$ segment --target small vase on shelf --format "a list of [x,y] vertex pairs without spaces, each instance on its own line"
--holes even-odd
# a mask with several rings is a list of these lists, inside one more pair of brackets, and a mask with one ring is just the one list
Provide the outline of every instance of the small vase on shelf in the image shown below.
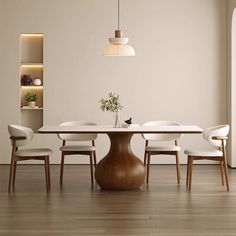
[[21,80],[21,85],[24,86],[30,86],[32,82],[32,79],[30,75],[22,75]]

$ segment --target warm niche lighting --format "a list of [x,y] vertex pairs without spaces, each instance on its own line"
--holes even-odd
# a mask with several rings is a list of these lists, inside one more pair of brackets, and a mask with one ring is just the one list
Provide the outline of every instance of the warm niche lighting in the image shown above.
[[21,34],[21,36],[25,37],[23,36],[37,37],[43,37],[43,34],[35,34],[31,33],[33,34],[29,33],[24,33],[26,34]]
[[41,64],[24,64],[20,66],[23,68],[43,68],[43,65]]
[[28,85],[30,86],[21,86],[22,89],[33,89],[42,90],[43,88],[43,86],[34,86]]

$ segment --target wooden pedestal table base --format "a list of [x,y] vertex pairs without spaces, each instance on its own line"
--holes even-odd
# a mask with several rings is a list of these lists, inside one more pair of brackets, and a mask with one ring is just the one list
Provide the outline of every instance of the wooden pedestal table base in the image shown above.
[[145,176],[145,168],[143,164],[140,159],[135,156],[132,151],[130,145],[130,141],[134,133],[116,132],[117,133],[108,133],[110,140],[111,144],[109,152],[99,163],[95,171],[95,177],[98,184],[102,189],[107,190],[126,190],[139,189],[144,182]]

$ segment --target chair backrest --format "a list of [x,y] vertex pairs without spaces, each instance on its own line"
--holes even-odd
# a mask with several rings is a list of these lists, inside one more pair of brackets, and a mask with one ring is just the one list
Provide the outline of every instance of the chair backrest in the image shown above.
[[[224,124],[226,125],[221,125],[210,127],[204,130],[203,135],[203,136],[212,146],[217,147],[221,147],[222,143],[222,141],[220,140],[213,140],[212,137],[217,136],[227,137],[228,133],[229,133],[230,127],[228,124]],[[226,140],[224,140],[224,145],[226,145]]]
[[[95,140],[97,138],[97,134],[58,134],[58,136],[61,140],[70,141],[86,141]],[[59,124],[62,126],[96,126],[96,124],[91,122],[83,121],[70,121]]]
[[[176,140],[180,138],[181,138],[182,134],[142,134],[142,136],[145,140],[152,141],[169,141]],[[143,126],[173,126],[180,125],[179,123],[171,121],[149,121],[151,122],[144,123]]]
[[20,140],[16,140],[15,143],[16,147],[23,146],[30,142],[33,138],[33,133],[32,129],[31,129],[27,127],[16,125],[8,125],[8,131],[11,137],[12,136],[17,137],[21,136],[26,137],[26,139]]

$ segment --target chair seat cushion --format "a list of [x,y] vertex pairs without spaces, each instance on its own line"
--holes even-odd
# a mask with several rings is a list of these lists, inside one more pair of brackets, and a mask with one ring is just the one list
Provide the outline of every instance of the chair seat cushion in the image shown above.
[[48,156],[52,154],[54,152],[51,149],[39,148],[40,149],[37,148],[33,149],[24,149],[16,151],[15,156],[22,157],[37,157]]
[[94,151],[97,149],[93,146],[87,145],[67,145],[60,147],[60,150],[63,151]]
[[219,150],[186,150],[183,152],[187,155],[201,157],[201,156],[204,157],[214,157],[223,156],[223,152]]
[[161,151],[179,151],[181,150],[180,146],[172,145],[168,145],[164,146],[148,146],[144,149],[147,151],[151,152],[154,151],[152,152],[158,151],[156,152]]

